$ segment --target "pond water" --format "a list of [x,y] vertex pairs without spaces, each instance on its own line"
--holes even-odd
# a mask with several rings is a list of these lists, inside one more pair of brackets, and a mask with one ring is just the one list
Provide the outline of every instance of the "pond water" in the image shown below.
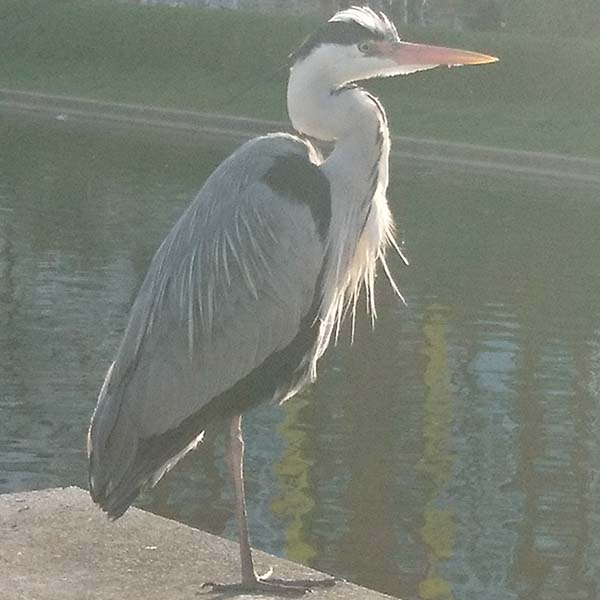
[[[600,593],[600,193],[511,180],[398,169],[392,176],[391,203],[411,266],[391,261],[409,306],[400,304],[381,277],[377,287],[379,318],[373,331],[367,316],[360,317],[353,346],[346,329],[322,361],[317,384],[283,407],[263,406],[246,416],[248,501],[255,546],[405,599],[464,600],[596,600]],[[154,250],[209,173],[233,147],[173,145],[139,135],[98,134],[49,126],[3,123],[0,132],[0,493],[73,484],[86,487],[85,433],[101,382],[124,328],[128,311]],[[202,446],[137,503],[146,509],[231,538],[237,537],[223,453],[223,427],[213,428]]]

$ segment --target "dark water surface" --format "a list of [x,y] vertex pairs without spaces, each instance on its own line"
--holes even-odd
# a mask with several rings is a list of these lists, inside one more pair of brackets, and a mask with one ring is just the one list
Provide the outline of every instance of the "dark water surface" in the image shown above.
[[[246,417],[248,490],[254,545],[406,599],[449,600],[597,600],[600,596],[600,193],[506,180],[488,180],[423,172],[408,174],[399,167],[393,177],[391,202],[412,267],[391,261],[409,306],[399,304],[381,278],[378,284],[379,319],[373,332],[363,315],[352,348],[346,330],[322,362],[318,384],[283,407],[264,406]],[[0,493],[65,485],[86,486],[85,433],[99,387],[125,325],[127,313],[154,250],[203,180],[232,148],[171,145],[137,135],[100,135],[55,127],[0,125]],[[138,503],[146,509],[231,538],[236,536],[222,447],[222,427],[209,431],[206,442]]]

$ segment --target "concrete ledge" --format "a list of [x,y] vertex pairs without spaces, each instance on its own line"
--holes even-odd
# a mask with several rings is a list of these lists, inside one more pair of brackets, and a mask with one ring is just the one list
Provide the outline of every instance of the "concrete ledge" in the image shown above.
[[[137,129],[156,132],[161,136],[195,143],[218,139],[240,142],[255,136],[275,131],[290,131],[290,125],[279,122],[217,114],[113,102],[0,88],[0,116],[16,115],[58,123],[64,126],[85,125],[107,130]],[[431,172],[453,172],[488,176],[517,177],[524,180],[595,191],[600,190],[600,160],[549,153],[523,151],[394,135],[391,160],[409,170],[419,169]]]
[[[0,495],[0,597],[4,600],[79,600],[97,599],[108,600],[180,600],[224,597],[200,588],[205,581],[232,582],[238,579],[238,549],[237,544],[135,508],[131,509],[117,522],[112,523],[92,504],[87,493],[79,488],[68,488]],[[310,593],[311,600],[382,600],[390,597],[347,583],[339,583],[333,588]],[[303,578],[320,575],[304,567],[260,552],[255,552],[257,566],[260,570],[273,566],[278,577]],[[264,598],[255,595],[236,598]]]

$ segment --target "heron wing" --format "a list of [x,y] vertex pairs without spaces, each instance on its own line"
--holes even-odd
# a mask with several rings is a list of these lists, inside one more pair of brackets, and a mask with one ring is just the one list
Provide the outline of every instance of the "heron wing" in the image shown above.
[[[282,134],[260,138],[247,143],[218,167],[159,247],[133,306],[122,344],[104,383],[90,430],[91,480],[96,469],[96,481],[113,479],[112,487],[123,477],[142,441],[173,430],[292,343],[304,323],[312,325],[317,283],[325,255],[325,236],[329,218],[329,184],[314,162],[313,149],[296,138]],[[100,468],[102,457],[106,457],[108,470]]]

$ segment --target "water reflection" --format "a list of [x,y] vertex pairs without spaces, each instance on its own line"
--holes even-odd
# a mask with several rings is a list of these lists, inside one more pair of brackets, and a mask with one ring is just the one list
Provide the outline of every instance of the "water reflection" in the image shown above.
[[428,562],[426,576],[419,584],[419,593],[422,598],[454,598],[449,583],[440,572],[440,563],[453,557],[457,526],[454,513],[450,504],[441,498],[450,480],[456,456],[449,449],[450,430],[453,414],[453,405],[450,387],[450,374],[448,360],[448,348],[445,330],[447,308],[440,305],[427,306],[423,327],[424,344],[423,351],[428,360],[422,377],[426,388],[424,403],[423,426],[424,447],[422,456],[417,466],[418,470],[429,477],[431,488],[430,499],[424,509],[423,516],[424,522],[420,532],[422,541],[427,546]]
[[[380,318],[373,333],[367,319],[360,320],[352,348],[347,331],[323,362],[318,384],[284,407],[261,407],[247,418],[249,498],[254,540],[258,546],[404,598],[453,599],[592,600],[600,593],[599,411],[600,379],[600,273],[597,256],[600,207],[593,192],[550,189],[507,180],[486,181],[398,170],[394,177],[394,207],[413,266],[394,265],[409,306],[401,307],[383,281],[378,286]],[[200,184],[229,149],[224,147],[178,147],[135,136],[105,135],[5,123],[0,128],[5,150],[0,156],[0,492],[71,484],[86,485],[84,437],[95,396],[125,324],[129,307],[155,248]],[[203,445],[140,502],[143,507],[217,533],[235,536],[220,427],[212,429]]]

